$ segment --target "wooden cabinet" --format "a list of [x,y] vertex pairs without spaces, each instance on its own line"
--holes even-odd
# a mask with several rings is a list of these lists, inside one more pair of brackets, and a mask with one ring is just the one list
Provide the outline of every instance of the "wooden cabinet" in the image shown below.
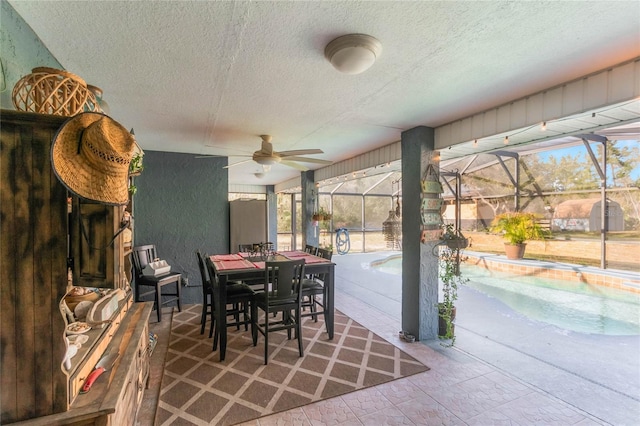
[[86,426],[119,426],[136,424],[136,418],[149,377],[149,364],[150,358],[148,324],[148,319],[153,308],[153,302],[135,303],[106,349],[106,353],[118,352],[119,355],[112,369],[103,373],[93,385],[88,393],[78,395],[71,407],[65,412],[18,422],[14,426],[54,426],[63,425]]
[[125,208],[109,206],[72,197],[72,211],[70,215],[70,250],[73,261],[73,268],[74,286],[120,288],[124,285],[124,278],[126,258],[123,244],[119,243],[119,237],[113,238],[120,230],[123,220]]
[[89,287],[114,287],[114,261],[116,261],[114,254],[114,247],[110,240],[114,234],[116,209],[111,206],[85,201],[74,197],[70,223],[71,239],[71,251],[73,259],[74,285]]
[[67,378],[61,368],[61,362],[66,350],[63,338],[65,325],[57,306],[67,290],[67,192],[52,171],[50,159],[51,139],[65,118],[45,115],[16,113],[2,110],[0,118],[0,203],[1,225],[0,268],[0,344],[1,424],[67,410]]
[[[0,287],[0,425],[64,412],[69,419],[79,403],[75,393],[87,374],[106,350],[117,346],[121,354],[138,351],[149,337],[145,331],[151,307],[144,304],[131,306],[130,291],[105,329],[91,330],[92,339],[83,352],[72,358],[73,366],[68,371],[61,365],[66,351],[65,338],[65,319],[60,311],[60,303],[67,291],[67,262],[71,258],[74,285],[115,289],[126,284],[125,254],[120,235],[113,239],[119,228],[124,208],[83,201],[69,195],[52,170],[50,156],[52,138],[67,117],[1,110],[0,118]],[[137,360],[121,357],[123,367],[103,395],[130,389],[129,381],[115,381],[120,376],[131,379],[146,369],[144,356]],[[115,405],[115,410],[125,409],[130,415],[133,408]],[[84,408],[85,415],[96,406],[89,404],[92,408]],[[129,390],[136,400],[139,394]]]

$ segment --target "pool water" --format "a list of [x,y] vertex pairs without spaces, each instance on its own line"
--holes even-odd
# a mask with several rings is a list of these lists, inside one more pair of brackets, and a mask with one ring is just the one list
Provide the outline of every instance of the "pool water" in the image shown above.
[[[640,295],[611,288],[574,281],[565,281],[529,276],[516,275],[504,272],[495,272],[477,266],[461,264],[462,275],[470,279],[467,286],[499,300],[514,310],[532,319],[554,325],[563,329],[592,334],[617,335],[640,335]],[[383,272],[400,275],[402,260],[400,256],[393,256],[382,261],[372,262],[371,266]]]

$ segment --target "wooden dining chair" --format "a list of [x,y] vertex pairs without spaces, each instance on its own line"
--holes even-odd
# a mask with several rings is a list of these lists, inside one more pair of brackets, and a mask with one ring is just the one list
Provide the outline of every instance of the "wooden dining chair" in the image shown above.
[[[214,312],[215,306],[214,302],[213,287],[203,256],[198,249],[196,252],[203,285],[203,302],[201,318],[201,330],[200,334],[204,334],[207,319],[210,317],[212,322],[210,327],[209,338],[211,338],[215,327]],[[248,324],[248,322],[240,321],[239,315],[249,308],[236,303],[227,311],[229,315],[233,315],[237,329],[239,329],[241,324]]]
[[[135,302],[143,301],[146,296],[154,294],[154,307],[157,311],[158,322],[161,322],[161,316],[162,306],[173,302],[177,302],[178,311],[181,311],[181,273],[177,272],[169,272],[158,276],[144,275],[144,268],[151,262],[158,258],[155,245],[143,245],[134,247],[131,254],[135,275]],[[167,293],[164,288],[171,285],[175,285],[175,291]],[[151,287],[152,289],[142,293],[140,287]]]
[[208,274],[210,278],[213,291],[212,296],[211,322],[210,337],[213,332],[213,351],[217,350],[218,334],[215,317],[216,317],[215,303],[216,291],[226,291],[226,299],[225,314],[234,318],[231,322],[227,321],[227,327],[235,327],[238,329],[243,324],[247,331],[250,324],[252,328],[252,336],[255,336],[255,322],[253,319],[255,316],[255,300],[256,294],[254,290],[246,284],[242,283],[227,283],[224,289],[220,288],[220,282],[215,270],[213,263],[209,257],[205,254],[204,258]]
[[[295,336],[298,341],[299,354],[301,358],[304,354],[302,333],[301,316],[302,289],[301,284],[304,273],[304,259],[285,261],[265,262],[264,292],[256,295],[256,306],[265,313],[261,321],[256,321],[256,332],[260,332],[265,337],[264,364],[268,365],[269,349],[269,333],[286,330],[289,341],[291,337],[291,331],[295,329]],[[254,335],[254,342],[256,342],[257,335]],[[281,315],[273,317],[273,313]]]
[[306,244],[305,247],[304,251],[309,254],[316,255],[317,253],[318,247],[312,245]]
[[[325,315],[326,288],[324,284],[325,274],[316,274],[309,278],[305,278],[302,283],[302,289],[303,301],[302,306],[305,310],[302,314],[302,317],[306,317],[311,316],[317,323],[319,314]],[[331,261],[333,252],[330,250],[319,248],[318,247],[316,255]],[[322,296],[321,302],[317,296]],[[323,308],[319,313],[318,307]],[[306,307],[309,308],[309,312],[306,312]]]
[[[201,329],[200,334],[204,334],[207,320],[210,317],[212,321],[214,321],[213,308],[214,310],[213,289],[202,255],[198,249],[196,255],[201,276],[202,286],[202,293],[203,297],[201,317]],[[209,337],[212,337],[212,335],[214,324],[212,324],[210,330]]]

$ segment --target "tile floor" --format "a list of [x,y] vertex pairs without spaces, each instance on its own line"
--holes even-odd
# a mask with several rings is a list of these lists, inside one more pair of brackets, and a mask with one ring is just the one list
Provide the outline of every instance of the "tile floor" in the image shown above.
[[[396,287],[378,277],[366,275],[367,262],[356,256],[340,256],[336,259],[338,280],[343,284],[336,287],[336,308],[430,367],[430,371],[367,389],[258,419],[244,424],[253,426],[276,425],[581,425],[638,425],[640,417],[640,347],[638,336],[615,337],[607,336],[567,342],[566,335],[552,336],[552,340],[542,341],[541,335],[551,335],[537,323],[525,333],[516,328],[508,330],[512,334],[518,335],[540,351],[527,353],[516,347],[491,338],[471,327],[456,327],[457,340],[455,348],[444,348],[436,341],[409,344],[399,339],[401,299]],[[477,314],[466,308],[469,316],[466,324],[483,327],[504,323],[504,312],[497,312],[479,323]],[[589,361],[572,369],[558,362],[560,357],[569,361],[581,358]],[[487,317],[486,300],[479,303],[472,299],[465,301],[469,306],[480,305]],[[613,372],[612,364],[623,366]]]
[[429,371],[381,385],[255,420],[244,425],[388,425],[583,425],[602,425],[607,423],[546,393],[454,348],[450,349],[440,348],[438,344],[407,343],[399,339],[397,335],[400,325],[397,321],[378,312],[359,300],[345,294],[338,294],[335,307],[398,346],[430,367]]

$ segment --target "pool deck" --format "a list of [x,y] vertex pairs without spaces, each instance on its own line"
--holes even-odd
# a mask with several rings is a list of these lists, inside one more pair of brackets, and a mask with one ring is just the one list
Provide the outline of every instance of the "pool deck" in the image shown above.
[[[401,325],[401,277],[372,269],[369,263],[400,252],[379,252],[334,256],[336,266],[336,308],[422,361],[432,369],[409,382],[427,394],[434,405],[429,415],[438,418],[418,424],[592,424],[637,425],[640,418],[640,336],[610,336],[571,332],[548,324],[532,320],[514,311],[498,300],[465,286],[459,290],[456,325],[456,345],[452,348],[443,348],[438,340],[409,344],[397,338]],[[608,270],[604,273],[632,282],[639,278],[638,274]],[[503,257],[492,255],[491,259],[525,267],[533,266],[529,260],[509,261]],[[568,270],[576,276],[576,270],[569,265],[550,262],[552,269]],[[573,265],[585,273],[603,273],[600,269]],[[416,420],[407,418],[408,422],[395,424],[416,424]],[[480,255],[469,251],[468,256]]]

